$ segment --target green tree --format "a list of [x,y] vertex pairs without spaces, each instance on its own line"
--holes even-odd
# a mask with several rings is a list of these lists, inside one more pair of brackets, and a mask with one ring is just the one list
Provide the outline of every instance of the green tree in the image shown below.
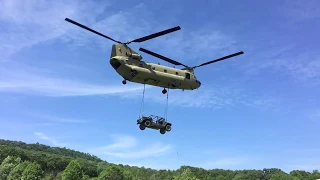
[[125,165],[120,164],[116,165],[101,160],[87,153],[83,153],[65,148],[61,148],[51,147],[37,143],[35,144],[28,144],[21,142],[0,140],[0,180],[21,180],[21,176],[24,180],[33,179],[37,179],[50,180],[74,179],[85,180],[97,180],[108,179],[123,180],[139,180],[143,179],[154,180],[176,180],[185,179],[193,180],[197,179],[210,180],[293,180],[313,180],[320,179],[320,175],[319,171],[308,172],[301,170],[293,170],[289,175],[280,169],[274,168],[266,168],[262,170],[230,170],[218,169],[206,170],[201,168],[189,166],[182,166],[177,170],[156,170],[148,168]]
[[179,175],[174,176],[173,180],[197,180],[196,175],[195,177],[189,168],[187,168],[183,170],[182,173],[178,174]]
[[72,160],[65,169],[62,174],[62,180],[78,180],[83,179],[83,174],[80,164],[77,160]]
[[0,166],[0,179],[2,180],[2,179],[6,180],[12,170],[20,163],[21,163],[21,158],[13,156],[7,156],[3,161]]
[[293,177],[295,177],[299,179],[309,179],[311,174],[311,173],[304,171],[298,170],[294,170],[290,172],[290,175]]
[[61,172],[57,173],[57,174],[55,178],[55,180],[62,180],[62,173],[64,172]]
[[159,170],[153,173],[152,174],[149,178],[151,180],[172,180],[173,176],[172,173],[168,172],[170,171],[164,170]]
[[245,175],[243,174],[239,174],[241,173],[237,174],[233,177],[233,179],[231,180],[241,180],[245,179]]
[[10,180],[16,180],[21,178],[24,171],[30,162],[26,161],[23,162],[14,167],[10,173],[7,179]]
[[316,179],[320,179],[320,172],[318,170],[314,170],[311,174],[310,177],[311,175],[310,179],[315,180]]
[[292,176],[287,174],[283,172],[278,172],[276,173],[271,175],[271,176],[270,180],[300,180],[300,179],[296,177],[292,177]]
[[270,180],[271,176],[274,174],[280,173],[284,173],[281,169],[275,168],[264,168],[262,172],[262,174],[263,180]]
[[131,172],[132,171],[126,170],[122,170],[123,172],[123,174],[125,178],[125,180],[133,180],[133,176]]
[[43,172],[39,164],[35,163],[37,162],[31,162],[33,163],[28,163],[27,167],[24,170],[22,174],[21,180],[41,180],[42,178]]
[[99,174],[105,169],[109,166],[108,165],[106,162],[99,162],[97,165],[97,173]]
[[225,176],[221,175],[220,175],[216,177],[216,180],[227,180],[227,178]]
[[54,175],[50,173],[46,173],[48,174],[45,174],[43,179],[41,180],[55,180]]
[[90,180],[90,179],[89,175],[84,174],[82,180]]
[[88,175],[90,177],[97,177],[98,175],[97,167],[97,162],[90,161],[83,159],[77,158],[77,163],[78,161],[80,165],[83,173],[84,174]]
[[126,178],[126,177],[122,169],[115,165],[108,165],[106,169],[101,172],[98,178],[98,180],[105,180],[109,179],[116,180],[125,180]]

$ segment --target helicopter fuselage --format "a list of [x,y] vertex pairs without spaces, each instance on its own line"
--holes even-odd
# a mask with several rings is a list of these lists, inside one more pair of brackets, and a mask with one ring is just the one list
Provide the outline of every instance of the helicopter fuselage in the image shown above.
[[193,72],[186,70],[179,69],[148,62],[142,61],[142,56],[134,50],[126,45],[117,43],[112,45],[112,49],[110,59],[110,64],[120,76],[122,76],[124,80],[123,83],[127,80],[135,83],[146,84],[159,87],[172,89],[193,90],[199,88],[201,85],[200,81],[197,80]]
[[198,89],[201,85],[200,81],[198,81],[193,73],[189,71],[174,68],[157,64],[144,62],[144,61],[134,59],[124,56],[115,56],[110,59],[110,63],[112,67],[116,70],[116,72],[126,80],[137,83],[146,84],[166,88],[174,89],[191,90]]
[[181,65],[186,67],[182,69],[178,69],[158,64],[150,63],[142,61],[142,56],[127,45],[133,42],[138,43],[146,41],[181,29],[180,26],[178,26],[165,30],[132,40],[125,43],[115,40],[90,28],[68,18],[65,18],[65,20],[73,24],[105,38],[115,42],[112,46],[111,54],[110,59],[110,63],[117,73],[125,79],[121,82],[126,85],[126,80],[133,82],[142,84],[146,84],[154,86],[163,87],[162,93],[165,94],[167,90],[165,88],[175,89],[190,90],[198,89],[201,85],[200,81],[198,81],[194,74],[194,69],[199,67],[220,61],[236,56],[244,53],[242,51],[226,56],[213,60],[201,64],[196,66],[190,67],[179,62],[163,56],[148,50],[140,47],[139,50],[143,52],[158,58],[175,65]]

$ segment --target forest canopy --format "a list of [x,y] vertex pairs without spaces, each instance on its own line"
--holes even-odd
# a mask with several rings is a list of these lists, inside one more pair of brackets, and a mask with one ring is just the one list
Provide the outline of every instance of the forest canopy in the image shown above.
[[9,180],[16,180],[20,179],[27,180],[36,180],[40,179],[49,180],[103,180],[107,179],[122,180],[313,180],[320,179],[320,174],[318,170],[310,172],[302,170],[294,170],[289,173],[286,173],[280,169],[274,168],[267,168],[260,170],[230,170],[216,169],[206,170],[202,168],[187,166],[185,165],[176,170],[157,170],[149,168],[131,166],[119,164],[114,164],[103,160],[93,155],[65,148],[53,147],[37,143],[33,144],[29,144],[19,141],[0,140],[0,179]]

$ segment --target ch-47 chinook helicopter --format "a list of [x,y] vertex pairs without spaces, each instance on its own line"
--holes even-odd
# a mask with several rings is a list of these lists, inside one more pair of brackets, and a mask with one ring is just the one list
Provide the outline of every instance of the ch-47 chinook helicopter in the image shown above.
[[65,20],[80,27],[113,41],[117,43],[112,45],[110,60],[111,65],[119,75],[123,77],[124,80],[121,82],[126,85],[126,81],[128,81],[142,84],[146,84],[164,88],[161,93],[166,94],[167,92],[166,88],[171,89],[192,90],[197,89],[201,86],[201,82],[197,79],[194,73],[194,69],[199,67],[213,63],[233,57],[244,53],[242,51],[214,60],[201,64],[197,66],[190,67],[183,64],[148,50],[141,47],[139,50],[148,54],[156,57],[175,65],[181,65],[185,68],[179,69],[148,62],[142,61],[142,56],[134,50],[128,46],[131,42],[135,42],[140,43],[181,29],[179,26],[162,31],[143,37],[124,43],[113,39],[107,36],[74,21],[68,18],[65,19]]

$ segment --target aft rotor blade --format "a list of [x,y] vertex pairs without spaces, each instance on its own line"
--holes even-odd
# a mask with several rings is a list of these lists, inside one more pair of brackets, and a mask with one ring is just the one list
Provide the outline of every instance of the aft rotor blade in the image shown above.
[[115,40],[109,37],[94,30],[83,25],[68,18],[65,19],[65,20],[73,24],[85,29],[101,36],[108,39],[118,43],[122,43],[120,42]]
[[128,42],[128,44],[132,42],[140,42],[138,43],[142,42],[158,37],[166,34],[171,33],[173,32],[182,29],[178,26],[173,28],[172,28],[162,31],[156,33],[143,37],[136,39],[132,41]]
[[181,63],[166,57],[153,52],[143,48],[139,48],[139,50],[148,54],[156,57],[163,60],[175,65],[181,65],[187,67],[187,66]]
[[213,63],[224,60],[229,58],[243,54],[245,53],[242,51],[241,51],[227,56],[225,56],[221,58],[214,60],[201,64],[197,66],[192,67],[195,68],[199,67]]

